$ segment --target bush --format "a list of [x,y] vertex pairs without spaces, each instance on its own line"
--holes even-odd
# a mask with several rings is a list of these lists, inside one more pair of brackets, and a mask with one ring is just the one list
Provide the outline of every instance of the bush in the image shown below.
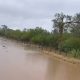
[[35,35],[37,36],[32,37],[31,41],[36,44],[42,45],[44,40],[44,36],[40,35]]
[[77,38],[73,37],[75,38],[70,38],[61,43],[58,48],[62,51],[67,52],[68,52],[74,49],[76,50],[79,49],[80,51],[80,38]]
[[31,42],[36,43],[34,44],[38,44],[44,46],[57,48],[58,44],[58,37],[55,36],[55,37],[51,34],[46,35],[44,34],[36,34],[36,35],[32,37]]
[[79,58],[80,58],[80,50],[78,49],[76,50],[74,49],[69,52],[72,56],[72,57]]

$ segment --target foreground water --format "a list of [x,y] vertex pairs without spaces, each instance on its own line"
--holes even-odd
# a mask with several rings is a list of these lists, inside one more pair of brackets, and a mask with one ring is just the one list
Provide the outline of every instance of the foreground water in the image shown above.
[[80,80],[80,65],[71,64],[63,61],[59,61],[56,59],[54,59],[50,57],[43,55],[39,54],[41,53],[39,50],[27,47],[25,48],[26,47],[22,46],[22,44],[18,43],[8,40],[1,38],[0,39],[0,80]]

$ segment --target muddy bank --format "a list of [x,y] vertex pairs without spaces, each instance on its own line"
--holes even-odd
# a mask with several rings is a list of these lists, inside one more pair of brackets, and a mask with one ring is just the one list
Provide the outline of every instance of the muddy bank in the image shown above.
[[80,60],[73,58],[67,57],[56,53],[44,50],[41,51],[45,54],[43,55],[47,55],[53,58],[55,58],[61,61],[65,61],[73,64],[80,64]]
[[27,43],[29,44],[22,44],[25,45],[27,47],[29,47],[33,49],[35,49],[35,48],[41,51],[42,53],[40,54],[45,55],[46,55],[50,57],[58,59],[58,60],[68,62],[74,64],[80,64],[80,60],[78,59],[73,58],[71,57],[65,56],[58,51],[54,50],[56,49],[51,50],[53,49],[43,47],[38,45],[32,44]]
[[[61,53],[58,51],[54,49],[50,48],[43,47],[39,45],[32,44],[28,43],[24,44],[24,45],[32,48],[35,49],[35,48],[41,51],[42,53],[42,55],[46,55],[50,57],[58,59],[58,60],[68,62],[74,64],[80,64],[80,60],[78,59],[76,59],[72,57],[67,56],[62,54],[62,51]],[[65,52],[65,54],[66,54],[66,53]]]
[[28,43],[24,44],[24,43],[22,44],[26,46],[24,47],[28,47],[34,49],[35,49],[35,48],[41,51],[42,53],[40,54],[45,55],[46,55],[50,57],[58,59],[58,60],[68,62],[74,64],[80,64],[80,60],[78,59],[76,59],[72,57],[67,56],[62,54],[62,51],[60,54],[60,52],[55,50],[55,49],[43,47],[38,45]]

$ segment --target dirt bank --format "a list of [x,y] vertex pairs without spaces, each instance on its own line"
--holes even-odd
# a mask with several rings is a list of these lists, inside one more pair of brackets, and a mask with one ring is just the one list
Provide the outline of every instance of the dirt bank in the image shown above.
[[40,49],[42,55],[46,55],[50,57],[58,59],[59,61],[63,61],[68,62],[74,64],[80,64],[80,60],[78,59],[73,58],[71,57],[65,56],[62,54],[60,54],[60,52],[53,49],[53,50],[50,48],[41,47],[41,46],[33,44],[26,44],[26,46],[29,46],[35,48]]
[[55,58],[61,61],[65,61],[73,64],[80,64],[80,60],[78,59],[73,58],[62,55],[58,53],[55,53],[55,51],[53,52],[54,51],[43,50],[41,51],[45,54],[43,55],[46,55],[50,57]]

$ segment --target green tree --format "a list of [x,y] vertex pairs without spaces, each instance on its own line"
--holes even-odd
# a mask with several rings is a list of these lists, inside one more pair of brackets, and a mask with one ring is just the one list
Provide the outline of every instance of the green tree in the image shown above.
[[73,23],[73,25],[71,31],[74,36],[76,36],[80,37],[80,13],[78,13],[73,17],[73,21],[76,23]]
[[52,20],[54,24],[53,25],[54,31],[58,32],[60,35],[61,38],[63,34],[66,30],[67,31],[68,28],[71,22],[72,17],[68,15],[66,15],[62,13],[56,13],[54,17],[56,17]]

